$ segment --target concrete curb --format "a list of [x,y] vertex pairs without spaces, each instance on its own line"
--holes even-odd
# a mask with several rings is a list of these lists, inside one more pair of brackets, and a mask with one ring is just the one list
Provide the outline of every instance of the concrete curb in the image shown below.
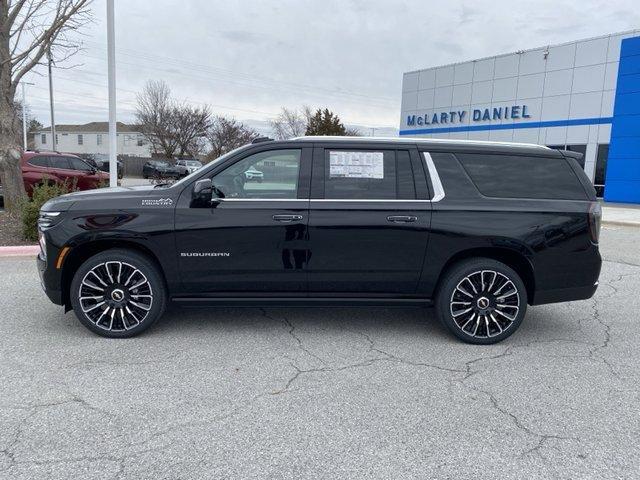
[[39,245],[26,245],[24,246],[8,246],[0,247],[0,258],[5,257],[14,257],[29,256],[33,256],[37,255],[40,249]]
[[617,220],[606,220],[602,219],[602,225],[624,226],[629,227],[640,228],[640,222],[627,221]]

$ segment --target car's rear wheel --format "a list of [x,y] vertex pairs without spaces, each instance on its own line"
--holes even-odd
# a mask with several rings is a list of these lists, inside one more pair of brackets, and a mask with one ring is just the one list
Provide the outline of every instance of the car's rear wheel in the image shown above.
[[463,261],[455,265],[445,273],[438,290],[436,305],[438,318],[452,333],[465,342],[477,344],[492,344],[502,341],[516,331],[524,319],[527,305],[527,292],[519,275],[510,267],[493,259],[483,258],[475,258]]
[[75,273],[70,290],[70,300],[75,313],[82,324],[95,333],[109,338],[123,338],[137,335],[153,325],[164,312],[166,304],[166,289],[161,273],[153,261],[140,253],[119,249],[112,249],[100,253],[86,260]]

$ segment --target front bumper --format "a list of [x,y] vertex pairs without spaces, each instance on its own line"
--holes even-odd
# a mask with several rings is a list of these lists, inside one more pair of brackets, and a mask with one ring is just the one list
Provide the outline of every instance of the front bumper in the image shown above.
[[36,257],[37,268],[41,285],[46,295],[54,304],[61,305],[63,304],[59,278],[60,274],[56,271],[52,272],[49,269],[54,267],[48,267],[47,261],[42,256],[42,251]]

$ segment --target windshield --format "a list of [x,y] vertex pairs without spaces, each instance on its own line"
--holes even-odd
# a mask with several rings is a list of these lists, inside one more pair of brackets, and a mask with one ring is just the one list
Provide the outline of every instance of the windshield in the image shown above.
[[189,166],[198,167],[203,165],[198,161],[186,161],[186,165]]
[[[221,156],[210,162],[203,168],[209,170],[214,166],[220,162],[225,160],[241,151],[251,147],[251,144],[248,144],[237,148]],[[204,169],[196,170],[179,181],[173,184],[173,186],[182,186],[186,183],[189,183],[194,177],[202,175]]]
[[155,164],[153,165],[164,167],[168,167],[169,165],[169,163],[168,162],[156,161],[152,163]]

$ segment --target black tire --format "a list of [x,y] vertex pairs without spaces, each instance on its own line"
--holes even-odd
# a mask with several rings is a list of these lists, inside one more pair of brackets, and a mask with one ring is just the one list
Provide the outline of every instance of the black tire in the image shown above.
[[125,338],[138,335],[153,325],[163,315],[166,305],[167,294],[163,277],[155,263],[145,255],[133,251],[121,249],[111,249],[95,255],[84,262],[76,272],[71,283],[70,298],[73,309],[77,317],[83,325],[96,334],[110,338]]
[[472,258],[457,263],[446,272],[440,282],[436,298],[437,315],[440,322],[462,341],[474,344],[494,344],[506,339],[518,329],[526,314],[527,300],[526,288],[519,275],[510,267],[498,261],[487,258]]

